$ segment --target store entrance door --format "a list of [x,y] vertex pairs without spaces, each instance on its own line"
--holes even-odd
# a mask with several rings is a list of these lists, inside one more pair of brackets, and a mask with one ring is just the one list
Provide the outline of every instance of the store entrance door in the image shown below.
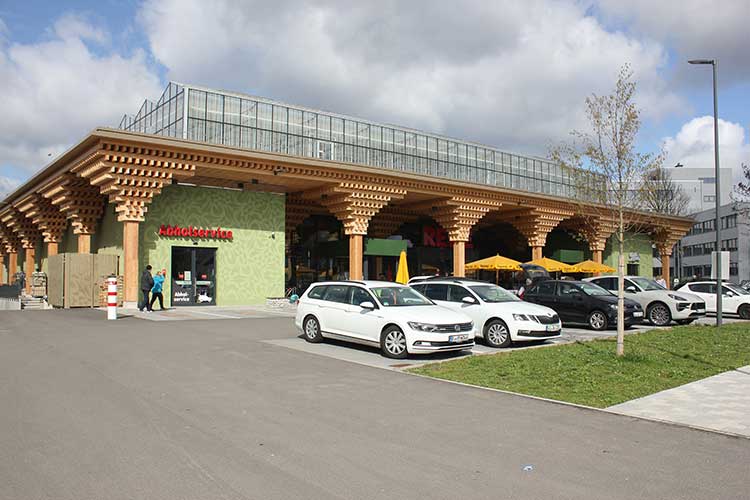
[[171,287],[172,293],[171,302],[173,306],[211,305],[215,305],[216,278],[216,249],[212,248],[178,247],[172,247],[171,272]]

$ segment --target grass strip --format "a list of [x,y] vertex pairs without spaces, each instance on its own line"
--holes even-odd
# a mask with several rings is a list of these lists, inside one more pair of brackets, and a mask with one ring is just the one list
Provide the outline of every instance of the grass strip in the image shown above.
[[625,335],[625,356],[619,358],[615,355],[616,339],[603,339],[531,349],[502,352],[497,354],[476,356],[421,366],[410,370],[414,373],[485,387],[494,388],[595,407],[603,408],[678,386],[750,364],[750,324],[735,323],[724,325],[719,332],[714,326],[685,326]]

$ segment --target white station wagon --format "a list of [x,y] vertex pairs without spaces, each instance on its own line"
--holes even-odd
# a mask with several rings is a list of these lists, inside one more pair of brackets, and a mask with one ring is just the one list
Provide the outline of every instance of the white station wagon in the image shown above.
[[561,336],[562,325],[558,314],[552,309],[545,306],[523,301],[503,288],[491,283],[457,278],[429,278],[410,282],[412,287],[439,305],[468,315],[475,322],[477,335],[483,337],[487,345],[498,348],[510,346],[513,341],[528,340],[545,340]]
[[[726,282],[722,284],[722,313],[736,315],[743,319],[750,319],[750,293],[739,286],[734,284]],[[706,304],[706,310],[712,313],[716,313],[717,308],[716,299],[716,282],[712,281],[688,282],[678,289],[679,292],[688,291],[700,297]]]
[[409,354],[469,350],[474,346],[475,329],[471,317],[439,306],[411,288],[397,283],[374,281],[340,281],[315,283],[308,288],[299,300],[295,322],[307,341],[314,343],[322,342],[325,337],[380,347],[384,356],[392,358],[404,358]]

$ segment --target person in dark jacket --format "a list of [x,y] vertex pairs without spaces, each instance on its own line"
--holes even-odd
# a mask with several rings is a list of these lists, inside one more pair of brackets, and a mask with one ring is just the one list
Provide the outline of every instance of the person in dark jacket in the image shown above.
[[154,282],[153,278],[151,274],[152,267],[151,265],[147,265],[141,276],[140,284],[141,292],[143,296],[141,303],[139,303],[139,309],[142,313],[145,309],[149,312],[152,311],[150,302],[149,297],[150,292],[153,288]]

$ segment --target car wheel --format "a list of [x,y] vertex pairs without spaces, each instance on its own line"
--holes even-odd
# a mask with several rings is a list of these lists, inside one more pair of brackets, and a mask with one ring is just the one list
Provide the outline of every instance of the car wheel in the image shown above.
[[404,333],[398,326],[391,326],[386,328],[381,335],[381,350],[384,356],[395,359],[404,359],[407,355],[407,341]]
[[601,311],[597,310],[591,312],[588,318],[588,322],[591,328],[598,331],[603,330],[607,328],[608,324],[607,316]]
[[511,346],[511,337],[507,326],[505,322],[501,320],[492,320],[485,325],[484,338],[488,345],[495,348],[503,348]]
[[738,309],[738,313],[741,319],[750,319],[750,305],[746,304],[744,304]]
[[318,320],[313,316],[307,316],[303,323],[303,329],[305,340],[311,343],[319,343],[323,341],[323,338]]
[[682,325],[688,325],[692,323],[693,323],[694,319],[684,319],[680,320],[676,320],[677,324]]
[[671,314],[669,308],[665,305],[661,303],[657,303],[650,306],[647,313],[648,318],[651,323],[656,326],[664,326],[668,325],[671,321]]

